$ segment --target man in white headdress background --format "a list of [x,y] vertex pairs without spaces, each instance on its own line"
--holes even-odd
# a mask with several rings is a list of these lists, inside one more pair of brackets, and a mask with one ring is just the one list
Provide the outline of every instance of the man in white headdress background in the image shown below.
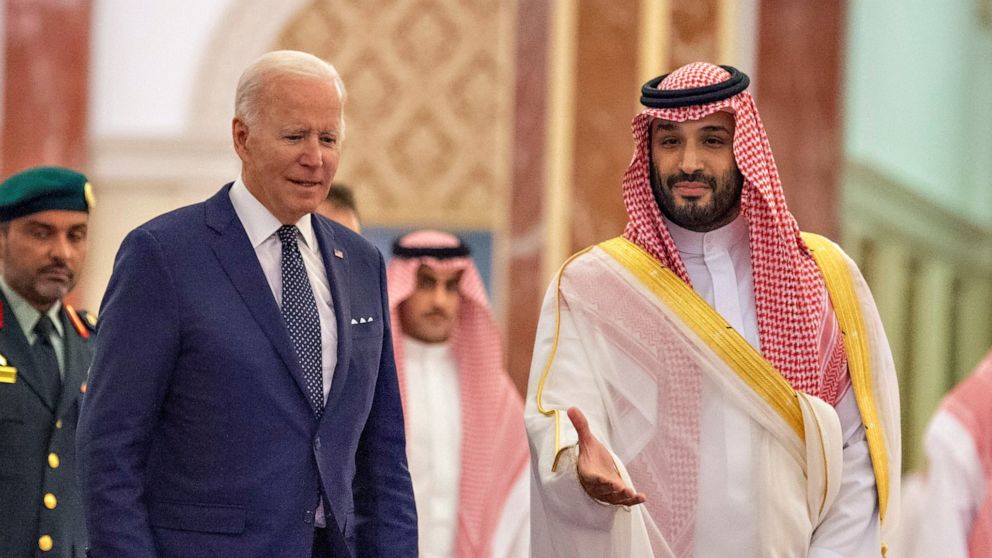
[[696,556],[853,558],[882,555],[882,528],[891,522],[899,485],[900,453],[897,391],[891,357],[870,292],[853,263],[829,240],[801,233],[786,206],[776,167],[744,74],[728,66],[694,63],[648,82],[641,91],[645,108],[632,122],[636,150],[622,183],[629,220],[623,236],[584,250],[566,262],[548,290],[538,329],[525,412],[533,459],[532,540],[534,556]]
[[489,307],[485,289],[467,246],[456,236],[426,229],[397,238],[387,273],[392,324],[402,333],[394,336],[394,347],[407,431],[407,452],[417,507],[421,558],[515,558],[529,555],[529,479],[527,474],[528,450],[522,421],[523,403],[504,368],[500,336]]

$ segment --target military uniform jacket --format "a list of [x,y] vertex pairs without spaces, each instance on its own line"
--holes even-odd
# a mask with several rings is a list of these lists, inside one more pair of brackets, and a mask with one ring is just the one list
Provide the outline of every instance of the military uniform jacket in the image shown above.
[[0,363],[4,364],[0,369],[0,557],[17,558],[34,556],[83,557],[86,546],[85,521],[75,470],[75,435],[80,403],[93,353],[94,337],[90,323],[65,304],[60,314],[64,336],[64,372],[60,400],[54,401],[44,395],[31,347],[5,296],[0,291]]

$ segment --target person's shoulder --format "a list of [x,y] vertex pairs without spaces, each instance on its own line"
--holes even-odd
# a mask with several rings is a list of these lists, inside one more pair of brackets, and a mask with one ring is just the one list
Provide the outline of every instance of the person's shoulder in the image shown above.
[[85,309],[78,309],[69,304],[65,304],[64,308],[74,331],[82,338],[86,338],[93,334],[97,333],[97,326],[98,322],[96,314]]
[[207,202],[200,202],[172,210],[157,216],[141,224],[128,232],[122,241],[118,253],[118,258],[124,255],[141,260],[162,257],[174,262],[182,260],[190,253],[197,252],[203,247],[208,246],[209,229],[206,225],[205,206]]
[[229,198],[229,194],[232,183],[228,183],[223,186],[215,193],[205,200],[168,211],[147,221],[135,229],[151,233],[155,236],[162,234],[198,234],[202,231],[198,225],[209,225],[221,231],[237,220],[237,215]]
[[553,279],[553,281],[567,281],[599,276],[603,270],[602,256],[604,255],[598,244],[591,245],[576,252],[563,261]]
[[190,232],[194,223],[202,222],[205,202],[199,202],[193,204],[174,209],[153,218],[138,226],[135,230],[142,230],[157,236],[163,234],[172,234]]
[[814,251],[818,249],[825,250],[829,250],[840,254],[847,255],[839,243],[826,236],[816,233],[806,231],[802,231],[800,234],[803,241],[809,250]]
[[858,272],[858,266],[842,247],[839,243],[834,241],[827,237],[819,234],[808,232],[801,232],[801,237],[806,248],[822,270],[824,262],[831,260],[835,260],[841,262],[849,268]]
[[591,272],[596,273],[598,268],[604,265],[603,261],[619,250],[624,251],[633,251],[638,254],[645,252],[640,247],[621,236],[618,236],[586,247],[577,251],[564,261],[560,268],[563,273],[580,273]]

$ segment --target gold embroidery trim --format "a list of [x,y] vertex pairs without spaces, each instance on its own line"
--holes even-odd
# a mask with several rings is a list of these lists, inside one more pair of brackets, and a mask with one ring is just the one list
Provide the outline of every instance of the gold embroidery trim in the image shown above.
[[801,440],[805,441],[805,430],[802,412],[797,393],[783,376],[720,315],[673,272],[664,266],[638,246],[622,237],[617,237],[597,245],[634,275],[654,294],[668,306],[746,383],[765,400],[797,434]]
[[16,383],[17,377],[17,369],[14,367],[3,365],[5,366],[0,366],[0,383],[9,383],[11,384]]
[[591,247],[583,250],[573,255],[562,264],[556,276],[555,325],[554,338],[549,356],[546,362],[539,381],[536,397],[536,407],[540,413],[554,419],[555,438],[554,445],[554,453],[555,457],[552,466],[552,472],[557,471],[562,449],[560,443],[561,421],[562,409],[546,409],[543,404],[543,395],[544,387],[557,352],[560,334],[560,321],[561,281],[564,270],[575,258],[589,251]]
[[873,390],[866,330],[849,268],[838,248],[829,240],[821,236],[804,232],[801,236],[811,252],[824,278],[828,293],[842,331],[849,372],[857,403],[862,419],[875,475],[879,501],[880,518],[884,520],[887,506],[889,486],[889,466],[885,440]]

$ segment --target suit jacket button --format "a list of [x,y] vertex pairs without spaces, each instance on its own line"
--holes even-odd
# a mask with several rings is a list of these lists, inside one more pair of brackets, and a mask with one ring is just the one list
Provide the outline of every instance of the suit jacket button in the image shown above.
[[50,551],[53,547],[53,540],[51,536],[46,534],[42,536],[38,539],[38,546],[41,551],[46,552]]
[[59,456],[53,452],[48,454],[48,464],[52,469],[56,469],[60,466],[60,461]]
[[51,493],[46,493],[43,498],[44,505],[47,509],[52,510],[57,507],[57,499],[55,495]]
[[304,519],[303,519],[305,524],[312,524],[314,519],[314,512],[311,510],[307,510],[304,514]]
[[55,423],[56,430],[57,429],[61,429],[63,426],[63,421],[60,419],[58,419]]

